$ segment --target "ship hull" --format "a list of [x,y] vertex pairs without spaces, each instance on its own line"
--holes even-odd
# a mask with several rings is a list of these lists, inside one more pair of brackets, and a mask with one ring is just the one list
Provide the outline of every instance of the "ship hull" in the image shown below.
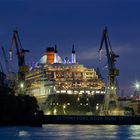
[[104,103],[104,94],[70,94],[53,94],[51,95],[50,95],[45,99],[43,103],[39,103],[40,107],[44,112],[45,115],[95,115],[99,114],[99,112],[103,103]]

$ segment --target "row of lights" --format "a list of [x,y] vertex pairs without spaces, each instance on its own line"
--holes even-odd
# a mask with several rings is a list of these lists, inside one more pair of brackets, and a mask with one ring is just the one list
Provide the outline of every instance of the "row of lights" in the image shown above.
[[[59,105],[59,103],[50,103],[50,105]],[[79,104],[82,105],[90,105],[87,103],[85,104],[81,103]],[[63,105],[63,109],[64,107],[65,109],[66,105]],[[71,104],[69,103],[67,103],[67,105],[68,106]],[[60,103],[60,105],[61,105],[61,104]]]
[[98,93],[103,93],[101,94],[105,93],[105,91],[101,91],[97,90],[98,91],[91,91],[93,92],[89,91],[74,91],[74,92],[70,90],[59,90],[61,91],[57,90],[56,89],[56,93],[66,93],[67,92],[69,94],[73,94],[73,93],[77,94],[78,92],[80,94],[85,93],[89,94]]

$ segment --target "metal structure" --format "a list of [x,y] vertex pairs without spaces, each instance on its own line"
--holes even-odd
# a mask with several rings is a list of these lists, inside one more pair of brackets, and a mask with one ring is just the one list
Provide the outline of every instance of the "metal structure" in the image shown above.
[[107,92],[105,98],[105,102],[103,110],[106,115],[108,115],[112,112],[110,111],[118,107],[118,102],[116,92],[117,88],[116,81],[116,76],[120,75],[119,74],[119,70],[115,67],[116,58],[120,56],[118,55],[116,55],[113,51],[110,43],[108,34],[107,27],[106,27],[103,32],[100,46],[99,51],[101,51],[103,47],[103,44],[105,44],[106,53],[108,64],[108,83]]
[[11,45],[9,51],[10,56],[10,60],[12,60],[12,55],[14,44],[15,43],[16,50],[18,62],[18,83],[21,89],[22,88],[23,88],[25,84],[25,74],[29,71],[29,67],[25,64],[25,53],[30,51],[28,50],[23,49],[22,44],[21,46],[21,42],[19,38],[18,32],[19,31],[15,30],[14,29],[13,34]]
[[0,72],[3,72],[3,68],[1,62],[0,63]]
[[3,84],[4,86],[4,82],[6,78],[6,76],[3,70],[3,67],[1,61],[0,62],[0,89]]
[[1,47],[3,54],[4,59],[7,72],[8,75],[10,72],[8,60],[6,54],[4,47]]

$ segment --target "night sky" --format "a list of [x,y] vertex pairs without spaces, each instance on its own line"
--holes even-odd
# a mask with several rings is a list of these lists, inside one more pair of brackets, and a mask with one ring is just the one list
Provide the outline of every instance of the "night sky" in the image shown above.
[[[0,0],[0,45],[3,45],[8,52],[12,36],[12,31],[17,27],[18,27],[21,40],[23,48],[31,50],[26,56],[27,62],[38,61],[43,54],[46,48],[57,44],[58,48],[58,52],[61,57],[64,58],[67,56],[70,57],[71,53],[72,44],[75,44],[75,48],[77,55],[78,62],[83,64],[86,66],[95,68],[99,67],[104,78],[108,78],[105,74],[107,71],[105,67],[107,60],[104,49],[103,61],[100,64],[98,51],[101,39],[102,32],[104,27],[108,26],[109,35],[113,50],[120,55],[120,57],[117,62],[117,66],[120,70],[120,75],[118,79],[120,89],[124,89],[129,92],[132,88],[132,86],[135,81],[140,79],[140,65],[139,67],[140,59],[139,61],[140,55],[140,0]],[[16,56],[15,49],[14,51]]]

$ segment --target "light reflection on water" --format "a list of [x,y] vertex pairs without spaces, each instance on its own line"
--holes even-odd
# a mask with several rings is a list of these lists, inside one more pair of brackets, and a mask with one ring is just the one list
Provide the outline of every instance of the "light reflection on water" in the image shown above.
[[83,140],[87,139],[85,140],[104,140],[108,139],[112,140],[139,140],[140,138],[140,126],[138,125],[121,125],[123,126],[115,125],[45,125],[41,128],[37,127],[0,127],[0,140],[20,140],[18,139],[27,140],[50,140],[54,139],[61,140],[72,140],[74,139],[79,140],[79,139]]

